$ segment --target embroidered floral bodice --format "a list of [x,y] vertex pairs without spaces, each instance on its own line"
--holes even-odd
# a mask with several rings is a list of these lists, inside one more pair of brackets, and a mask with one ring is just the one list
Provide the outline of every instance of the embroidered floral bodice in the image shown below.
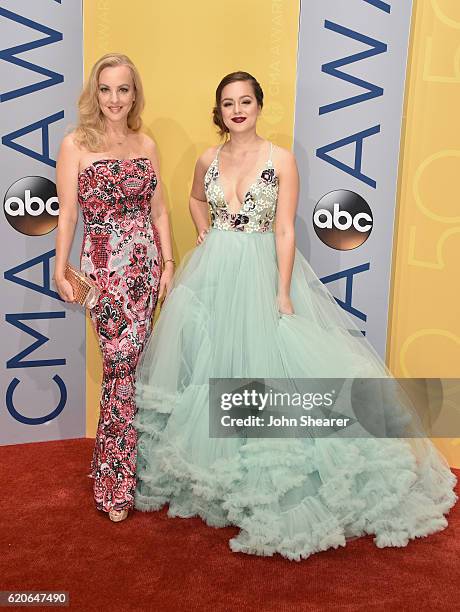
[[235,213],[231,211],[226,200],[223,188],[219,178],[219,154],[223,145],[219,146],[214,159],[206,172],[204,182],[205,192],[211,214],[211,227],[221,230],[252,232],[264,232],[273,231],[273,224],[275,217],[278,194],[278,186],[279,182],[272,162],[273,144],[270,142],[270,153],[264,167],[254,182],[249,187],[239,211]]

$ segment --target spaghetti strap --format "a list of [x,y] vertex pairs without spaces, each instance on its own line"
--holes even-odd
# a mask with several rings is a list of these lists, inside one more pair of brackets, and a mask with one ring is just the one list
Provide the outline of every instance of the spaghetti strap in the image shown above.
[[218,160],[219,154],[221,149],[225,143],[223,143],[219,145],[216,151],[215,161],[216,160]]
[[269,157],[267,161],[267,164],[269,164],[273,166],[272,155],[273,155],[273,151],[274,147],[273,148],[273,144],[270,140],[270,150]]

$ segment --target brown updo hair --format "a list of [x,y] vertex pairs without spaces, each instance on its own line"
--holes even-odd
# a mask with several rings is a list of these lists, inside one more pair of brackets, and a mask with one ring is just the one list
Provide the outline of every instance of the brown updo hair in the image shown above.
[[241,71],[236,71],[225,76],[220,82],[215,93],[215,105],[212,112],[213,122],[218,128],[219,135],[222,137],[228,133],[229,131],[223,120],[220,106],[221,102],[222,92],[225,86],[231,83],[239,81],[249,81],[253,87],[254,93],[259,107],[262,109],[264,96],[263,91],[258,81],[252,75],[247,72]]

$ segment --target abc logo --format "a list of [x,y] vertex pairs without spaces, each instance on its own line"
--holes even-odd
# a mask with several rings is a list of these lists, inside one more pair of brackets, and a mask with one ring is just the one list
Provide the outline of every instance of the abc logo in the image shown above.
[[12,227],[23,234],[31,236],[40,236],[49,233],[57,226],[59,211],[59,206],[55,183],[45,178],[37,176],[29,176],[18,180],[10,186],[5,195],[4,202],[4,213],[7,220]]
[[367,203],[360,195],[348,190],[336,190],[327,194],[320,199],[315,207],[313,214],[313,225],[316,233],[323,243],[337,250],[350,250],[356,248],[365,242],[371,233],[373,225],[372,211]]

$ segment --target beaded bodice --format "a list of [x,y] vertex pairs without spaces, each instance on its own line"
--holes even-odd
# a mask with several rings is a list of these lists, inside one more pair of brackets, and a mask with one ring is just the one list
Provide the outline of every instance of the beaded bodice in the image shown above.
[[219,180],[219,153],[223,145],[219,146],[214,159],[205,174],[204,185],[206,197],[210,207],[211,219],[211,226],[216,229],[234,231],[241,231],[246,233],[255,232],[264,232],[273,231],[273,224],[275,217],[278,194],[278,180],[272,160],[273,144],[270,142],[270,155],[258,177],[249,187],[239,211],[235,213],[230,210],[221,184]]
[[109,228],[122,231],[126,229],[128,221],[135,223],[137,219],[149,219],[151,199],[157,184],[157,178],[150,159],[143,157],[122,159],[110,158],[97,160],[82,170],[78,176],[78,197],[83,213],[84,222],[94,227],[99,226],[103,232]]

